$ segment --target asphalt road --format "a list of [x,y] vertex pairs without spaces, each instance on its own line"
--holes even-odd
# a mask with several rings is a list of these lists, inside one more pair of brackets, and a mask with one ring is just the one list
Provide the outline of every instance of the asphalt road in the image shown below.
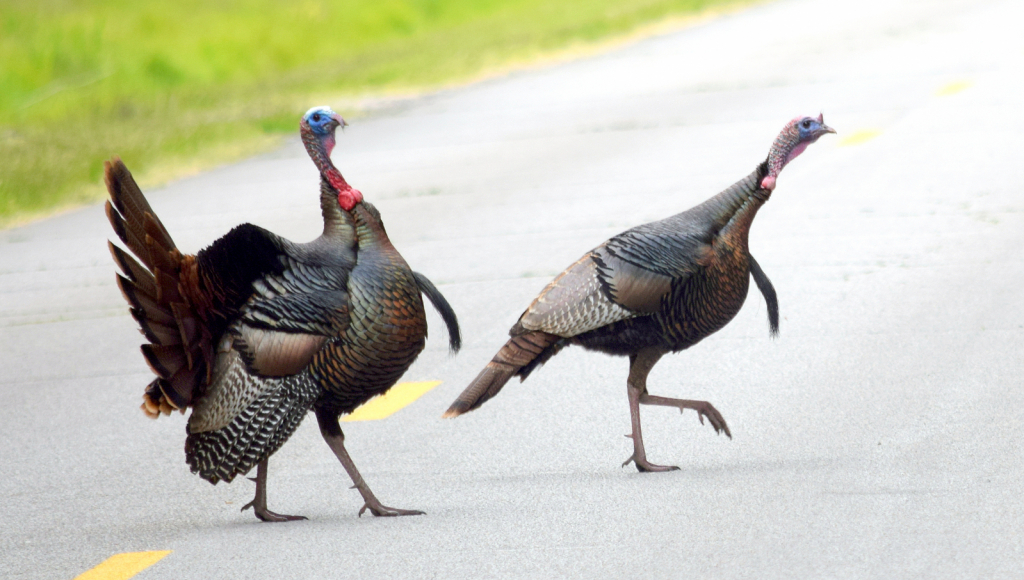
[[[0,577],[71,579],[117,553],[169,550],[138,579],[223,578],[1007,578],[1024,576],[1024,300],[1024,160],[1024,34],[1024,4],[1016,0],[781,0],[575,62],[544,67],[382,108],[341,134],[334,159],[353,184],[381,209],[391,237],[411,265],[434,279],[461,317],[466,348],[451,359],[440,319],[432,315],[430,345],[403,380],[444,382],[385,420],[344,424],[350,452],[377,494],[389,505],[425,510],[427,516],[390,519],[355,516],[362,502],[310,419],[270,462],[270,508],[311,518],[303,523],[264,524],[238,509],[253,497],[251,482],[213,486],[190,474],[183,460],[184,417],[148,421],[137,408],[149,373],[138,351],[139,337],[116,288],[104,240],[112,235],[98,205],[0,234]],[[825,137],[788,168],[751,230],[751,250],[777,287],[782,313],[781,337],[769,340],[764,302],[755,291],[731,325],[690,350],[662,359],[648,383],[653,394],[712,400],[731,425],[733,441],[670,409],[644,408],[645,439],[651,461],[680,465],[677,473],[641,474],[619,465],[630,453],[625,361],[571,348],[473,413],[449,422],[439,415],[497,349],[521,310],[553,275],[611,234],[689,208],[745,175],[765,156],[775,134],[792,116],[822,112],[840,135]],[[181,248],[194,251],[245,220],[303,242],[320,232],[316,174],[296,139],[280,151],[150,191],[150,199]]]

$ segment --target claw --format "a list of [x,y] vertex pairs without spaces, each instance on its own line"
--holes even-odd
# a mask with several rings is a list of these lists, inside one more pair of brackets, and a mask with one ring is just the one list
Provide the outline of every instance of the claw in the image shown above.
[[636,456],[636,451],[621,465],[624,467],[633,462],[639,472],[658,472],[679,470],[679,467],[675,466],[665,466],[648,463],[646,460],[637,461]]
[[703,406],[695,408],[698,414],[698,418],[703,426],[705,416],[711,425],[715,430],[716,434],[724,433],[731,439],[731,433],[724,419],[718,411],[709,403],[703,401]]
[[255,499],[242,507],[240,511],[244,511],[251,508],[254,509],[255,514],[258,519],[265,522],[276,522],[287,521],[306,520],[306,516],[295,516],[278,514],[264,508],[262,509],[255,507]]
[[623,464],[624,468],[628,463],[633,462],[639,472],[662,472],[679,470],[679,466],[666,466],[649,463],[646,460],[637,462],[634,455]]
[[638,470],[642,472],[660,472],[675,471],[681,469],[677,466],[666,466],[651,464],[648,463],[643,466],[642,467],[638,465]]
[[425,512],[417,510],[408,510],[393,508],[379,504],[376,506],[371,506],[367,501],[358,513],[358,517],[361,517],[366,510],[369,509],[371,514],[377,517],[391,517],[411,515],[425,515]]
[[306,516],[295,516],[278,514],[267,510],[255,512],[259,520],[266,522],[277,522],[290,521],[307,520]]

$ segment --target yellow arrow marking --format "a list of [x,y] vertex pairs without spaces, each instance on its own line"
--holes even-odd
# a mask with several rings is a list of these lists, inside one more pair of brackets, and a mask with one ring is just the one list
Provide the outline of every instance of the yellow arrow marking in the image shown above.
[[172,551],[148,551],[144,552],[123,553],[114,555],[90,570],[76,577],[75,580],[127,580],[167,556]]
[[412,382],[398,383],[385,393],[366,402],[352,413],[342,418],[343,421],[363,421],[383,419],[404,408],[441,383],[441,381],[426,381],[424,382]]
[[855,132],[852,134],[840,140],[839,145],[844,146],[858,145],[868,141],[876,137],[881,134],[881,130],[869,129]]
[[960,92],[972,86],[971,81],[955,81],[940,88],[936,93],[937,96],[949,96]]

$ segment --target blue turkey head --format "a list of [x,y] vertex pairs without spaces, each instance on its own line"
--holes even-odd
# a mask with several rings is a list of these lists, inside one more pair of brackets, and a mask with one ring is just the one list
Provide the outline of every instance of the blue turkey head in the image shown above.
[[797,124],[799,135],[799,142],[808,144],[813,143],[821,136],[827,133],[837,133],[834,129],[824,124],[823,115],[819,114],[818,118],[808,117],[802,118]]
[[344,119],[327,106],[320,106],[312,108],[306,112],[301,121],[308,126],[312,132],[320,136],[324,136],[333,134],[334,130],[339,126],[343,127],[347,125]]

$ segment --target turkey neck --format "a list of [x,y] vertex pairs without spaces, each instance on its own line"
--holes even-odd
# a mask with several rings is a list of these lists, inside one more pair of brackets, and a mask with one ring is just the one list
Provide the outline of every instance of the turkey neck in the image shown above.
[[324,220],[324,226],[323,237],[338,239],[348,236],[351,229],[351,218],[346,216],[338,202],[338,193],[328,180],[322,174],[321,181],[320,203],[322,215]]
[[768,173],[768,161],[761,163],[752,173],[695,208],[711,220],[716,237],[733,244],[738,248],[746,249],[750,226],[759,209],[770,197],[772,192],[760,186],[761,181]]

